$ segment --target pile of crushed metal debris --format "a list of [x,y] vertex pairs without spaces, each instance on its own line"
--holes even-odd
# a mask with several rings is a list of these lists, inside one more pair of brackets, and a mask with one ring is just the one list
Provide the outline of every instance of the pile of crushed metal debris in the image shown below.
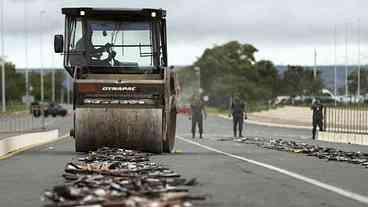
[[192,201],[200,200],[204,200],[206,196],[198,196],[189,194],[188,190],[188,186],[192,186],[197,184],[196,178],[188,180],[180,177],[180,175],[163,166],[149,161],[150,154],[116,148],[105,148],[100,149],[95,152],[91,152],[86,156],[78,158],[67,164],[63,176],[65,180],[65,185],[55,186],[52,190],[44,192],[43,199],[47,202],[46,207],[69,207],[73,206],[84,207],[186,207],[192,206]]
[[278,139],[270,138],[247,137],[248,138],[236,139],[235,141],[248,144],[254,144],[260,147],[273,150],[289,152],[305,154],[305,155],[310,156],[316,157],[320,159],[324,159],[330,161],[338,161],[352,163],[361,165],[368,168],[368,153],[356,152],[349,152],[340,150],[335,148],[319,146],[314,144],[300,143],[290,140]]

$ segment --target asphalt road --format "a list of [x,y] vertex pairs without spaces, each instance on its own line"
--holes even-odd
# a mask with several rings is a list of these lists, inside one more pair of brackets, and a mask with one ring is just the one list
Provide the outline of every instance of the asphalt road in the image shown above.
[[[153,160],[164,164],[188,178],[197,177],[200,184],[192,189],[192,193],[209,194],[208,200],[196,204],[200,206],[306,206],[367,206],[363,203],[368,196],[368,170],[360,166],[347,163],[329,162],[301,155],[275,151],[229,141],[218,141],[219,138],[231,137],[231,121],[211,116],[205,123],[205,138],[201,140],[197,139],[193,141],[189,133],[190,121],[182,117],[178,121],[177,132],[178,136],[175,153],[154,156]],[[65,164],[75,156],[73,139],[67,138],[61,141],[27,151],[5,160],[0,161],[0,206],[42,206],[40,196],[44,190],[63,182],[61,177]],[[249,125],[246,129],[246,136],[279,137],[299,140],[305,142],[310,142],[310,131],[278,128]],[[321,143],[325,145],[337,146],[342,149],[368,151],[367,147],[348,145],[338,145]],[[71,123],[59,123],[66,126]]]

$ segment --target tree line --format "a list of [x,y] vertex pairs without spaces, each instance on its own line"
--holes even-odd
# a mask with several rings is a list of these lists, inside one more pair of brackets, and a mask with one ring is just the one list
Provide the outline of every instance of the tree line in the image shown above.
[[200,69],[200,84],[203,89],[203,95],[210,96],[210,105],[218,106],[222,106],[227,104],[230,97],[236,95],[250,103],[267,103],[282,95],[292,96],[305,95],[305,96],[318,95],[324,86],[319,74],[314,78],[313,70],[305,67],[289,65],[284,72],[279,72],[272,61],[268,60],[256,60],[255,54],[259,50],[252,45],[247,43],[243,44],[236,41],[232,41],[225,44],[206,49],[202,55],[194,64],[185,68],[178,70],[178,78],[182,87],[192,86],[197,79],[195,69]]
[[[5,62],[5,81],[6,99],[8,104],[21,103],[22,101],[22,96],[26,95],[25,73],[16,70],[16,65],[10,62]],[[35,101],[41,101],[41,94],[40,71],[29,71],[29,80],[30,90],[29,94],[34,96]],[[62,97],[66,97],[66,89],[65,84],[66,74],[61,70],[55,70],[55,97],[57,102],[61,102]],[[52,101],[52,73],[48,71],[44,73],[44,100],[48,102]],[[2,85],[2,81],[0,77],[0,86]],[[2,95],[2,90],[0,90],[0,95]]]

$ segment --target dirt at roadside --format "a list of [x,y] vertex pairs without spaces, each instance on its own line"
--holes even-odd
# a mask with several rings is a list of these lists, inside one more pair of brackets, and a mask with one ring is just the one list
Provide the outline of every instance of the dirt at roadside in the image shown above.
[[312,126],[312,112],[310,108],[308,107],[302,107],[286,106],[284,107],[283,107],[266,111],[250,113],[248,115],[248,119],[252,121],[256,121],[261,122],[277,124],[283,124],[308,127]]

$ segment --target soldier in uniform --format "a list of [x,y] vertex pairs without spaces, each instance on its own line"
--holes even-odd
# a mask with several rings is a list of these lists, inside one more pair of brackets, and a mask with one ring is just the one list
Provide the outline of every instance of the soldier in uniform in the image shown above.
[[315,140],[316,136],[317,125],[320,131],[323,131],[323,106],[318,99],[313,104],[311,108],[312,111],[313,109],[313,128],[312,132],[313,136],[313,140]]
[[200,97],[197,95],[193,95],[191,99],[191,111],[192,129],[192,136],[193,140],[195,138],[196,130],[196,126],[198,125],[199,130],[200,138],[203,138],[203,116],[206,120],[207,116],[207,115],[204,104]]
[[237,137],[237,131],[239,131],[239,137],[243,137],[242,131],[243,129],[243,125],[244,119],[248,118],[247,117],[246,115],[245,102],[241,101],[242,100],[238,97],[235,97],[231,105],[231,114],[233,118],[233,129],[234,137]]

